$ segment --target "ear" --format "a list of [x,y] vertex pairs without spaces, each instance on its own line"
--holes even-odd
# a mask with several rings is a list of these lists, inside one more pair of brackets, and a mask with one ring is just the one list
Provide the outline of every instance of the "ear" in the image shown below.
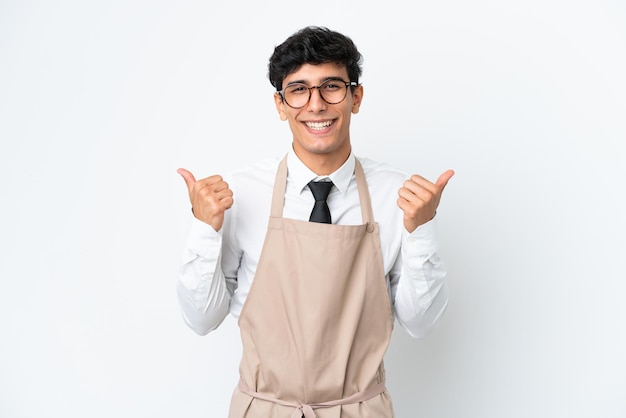
[[287,119],[287,115],[284,107],[285,105],[280,94],[275,92],[274,97],[275,105],[277,110],[279,114],[279,116],[282,121],[286,121]]
[[353,100],[352,110],[351,110],[353,114],[357,114],[359,112],[363,97],[363,87],[360,83],[359,85],[355,87],[354,93],[352,94]]

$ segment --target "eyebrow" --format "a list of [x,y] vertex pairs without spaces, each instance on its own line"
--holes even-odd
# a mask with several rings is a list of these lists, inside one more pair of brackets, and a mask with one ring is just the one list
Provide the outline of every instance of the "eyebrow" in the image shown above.
[[[321,80],[319,84],[320,85],[328,81],[340,81],[344,82],[346,81],[342,78],[344,77],[336,76],[330,76]],[[290,82],[285,85],[288,86],[295,84],[301,84],[308,85],[308,83],[304,80],[294,80]]]

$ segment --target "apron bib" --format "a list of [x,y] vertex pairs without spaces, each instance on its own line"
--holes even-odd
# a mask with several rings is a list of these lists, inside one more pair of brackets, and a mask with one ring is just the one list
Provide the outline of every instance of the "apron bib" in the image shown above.
[[385,280],[378,229],[378,224],[374,222],[369,193],[362,168],[357,158],[355,172],[364,225],[332,225],[282,218],[287,174],[286,156],[279,165],[274,187],[270,220],[254,280],[238,321],[243,349],[240,371],[241,380],[232,397],[229,418],[394,418],[391,400],[384,386],[385,378],[383,358],[390,341],[393,324],[391,308]]

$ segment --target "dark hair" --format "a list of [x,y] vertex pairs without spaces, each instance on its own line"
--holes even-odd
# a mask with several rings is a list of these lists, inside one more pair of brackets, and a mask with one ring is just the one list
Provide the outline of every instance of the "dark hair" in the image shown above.
[[284,78],[291,73],[298,70],[303,64],[315,64],[333,63],[343,66],[347,69],[349,80],[358,82],[362,71],[362,56],[351,39],[342,34],[324,27],[308,26],[295,33],[281,44],[275,47],[274,51],[269,60],[268,71],[268,78],[277,91],[281,90]]

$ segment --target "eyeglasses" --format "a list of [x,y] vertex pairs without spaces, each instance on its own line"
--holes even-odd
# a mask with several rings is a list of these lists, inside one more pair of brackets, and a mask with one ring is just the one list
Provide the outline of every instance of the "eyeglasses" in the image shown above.
[[340,79],[330,79],[319,85],[310,87],[302,83],[295,83],[287,85],[284,89],[278,92],[287,105],[295,109],[299,109],[307,105],[311,97],[311,90],[317,89],[322,99],[329,104],[337,104],[343,101],[347,95],[348,86],[353,87],[359,84],[353,81],[347,82]]

